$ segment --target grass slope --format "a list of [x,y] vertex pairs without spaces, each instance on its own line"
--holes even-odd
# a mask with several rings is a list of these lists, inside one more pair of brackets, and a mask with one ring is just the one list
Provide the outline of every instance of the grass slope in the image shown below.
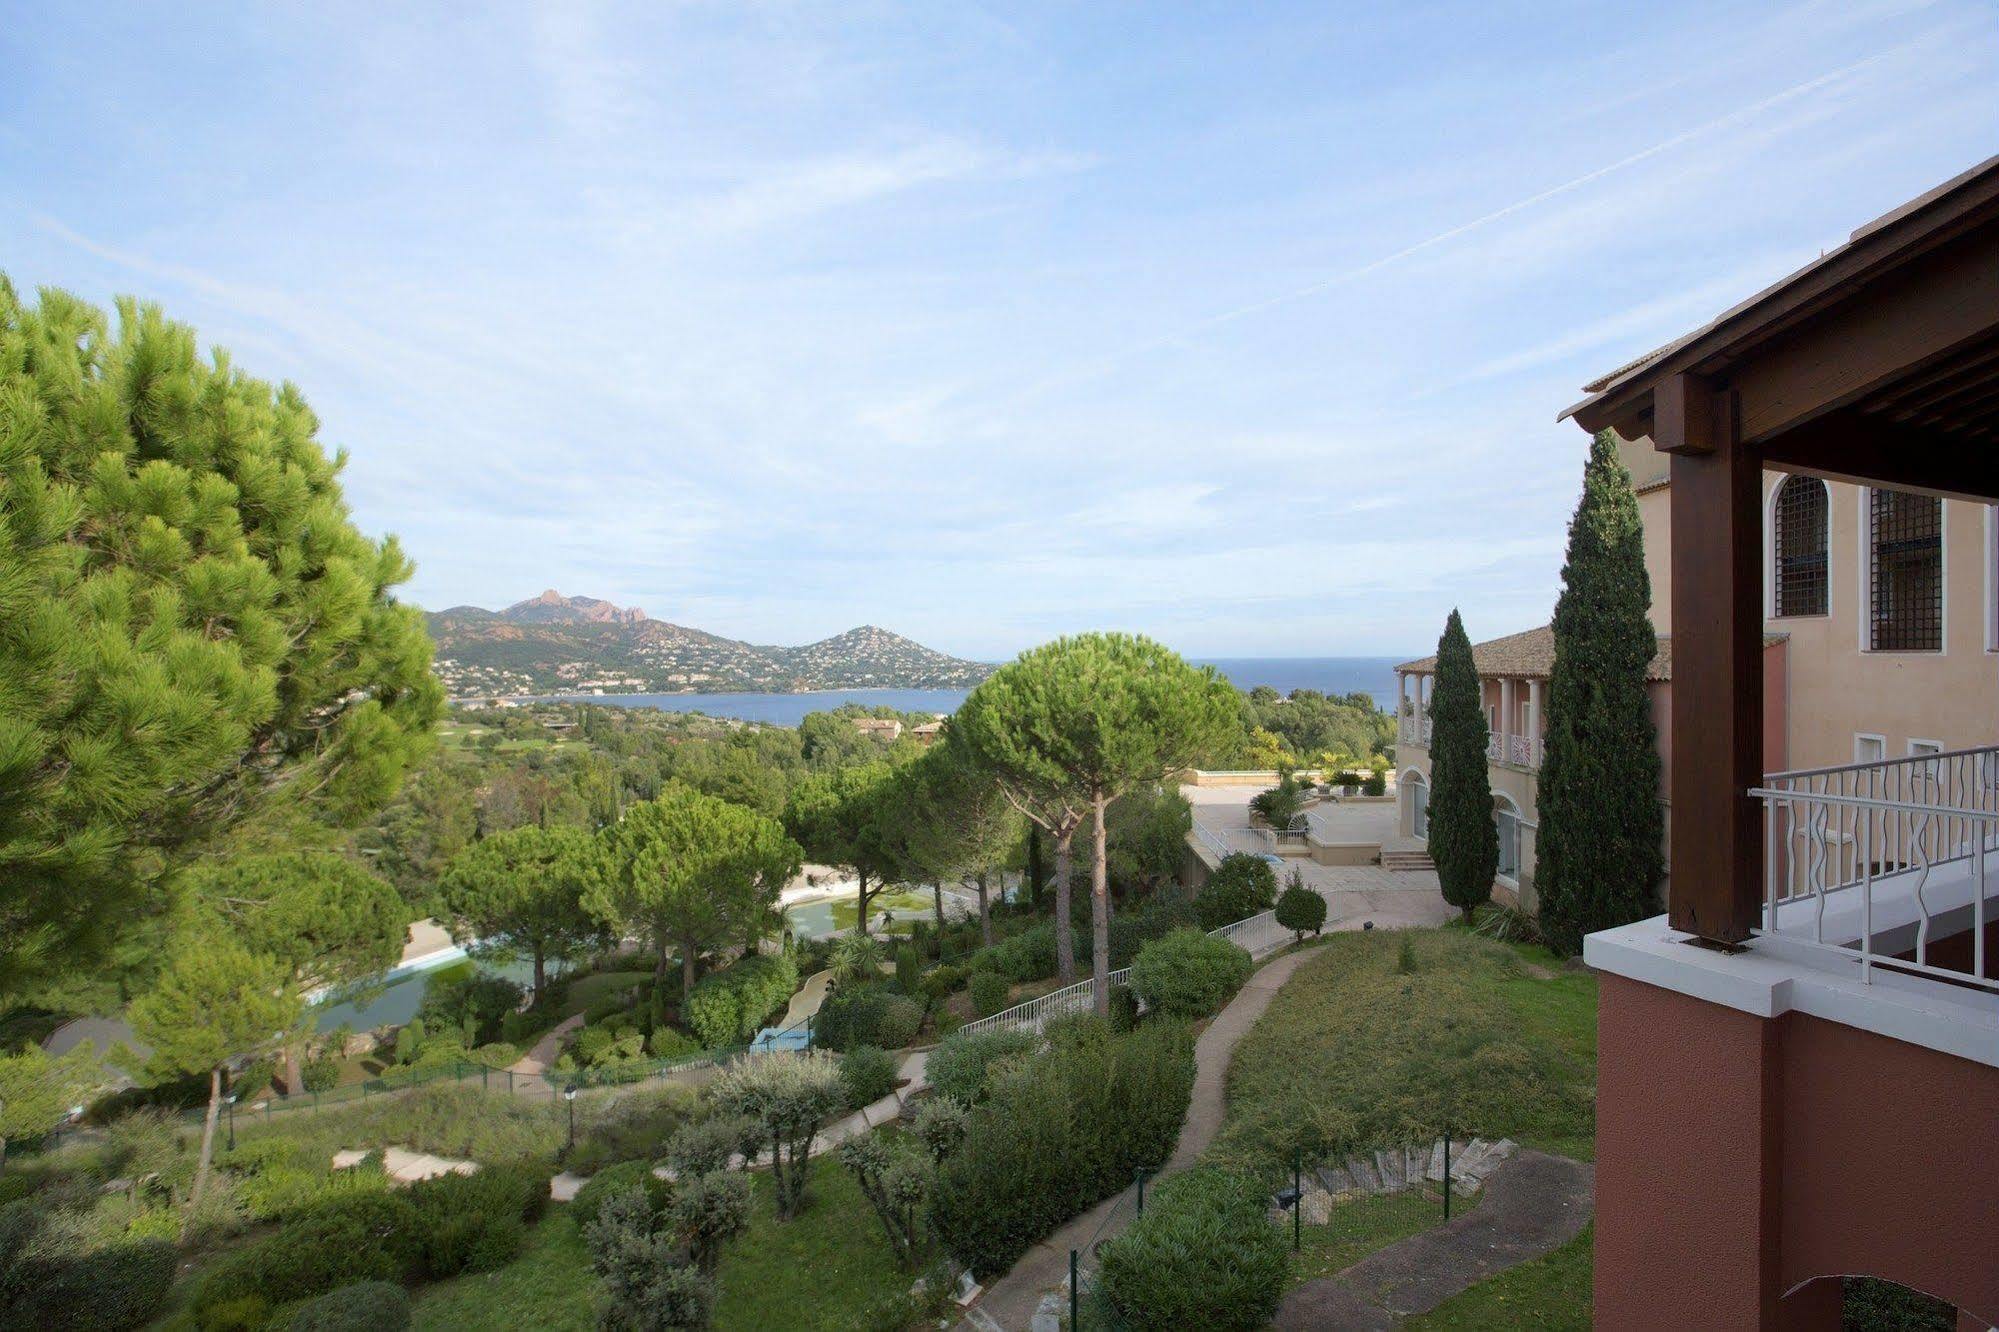
[[[1448,1124],[1458,1136],[1509,1137],[1528,1145],[1587,1159],[1594,1135],[1595,979],[1586,973],[1561,972],[1551,955],[1450,929],[1340,934],[1300,967],[1236,1050],[1229,1073],[1227,1120],[1209,1155],[1218,1162],[1262,1170],[1287,1167],[1295,1151],[1309,1161],[1431,1139]],[[1402,969],[1405,939],[1413,968]]]
[[530,1232],[527,1246],[518,1260],[492,1273],[465,1276],[428,1286],[417,1293],[411,1326],[419,1332],[488,1332],[507,1327],[530,1327],[550,1332],[588,1332],[596,1327],[601,1292],[584,1241],[566,1208],[556,1208]]
[[717,1332],[763,1332],[775,1328],[811,1330],[862,1329],[876,1325],[871,1312],[907,1291],[915,1277],[896,1262],[877,1217],[849,1173],[828,1154],[813,1160],[809,1201],[800,1215],[785,1223],[776,1217],[770,1178],[761,1172],[754,1179],[752,1225],[727,1247],[718,1274],[718,1295],[713,1324]]
[[1520,1265],[1468,1289],[1428,1313],[1401,1322],[1401,1332],[1483,1332],[1493,1329],[1520,1329],[1524,1332],[1588,1332],[1592,1325],[1592,1230],[1586,1229],[1574,1239],[1548,1254]]

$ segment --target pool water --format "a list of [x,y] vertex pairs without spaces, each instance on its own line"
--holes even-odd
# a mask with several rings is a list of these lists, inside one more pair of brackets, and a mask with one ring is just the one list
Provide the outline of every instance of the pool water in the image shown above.
[[[794,905],[785,909],[785,915],[795,938],[802,940],[818,938],[853,927],[856,920],[856,897],[850,895],[832,896]],[[871,924],[878,922],[883,911],[888,911],[893,920],[908,921],[933,918],[934,906],[928,894],[890,892],[873,896],[870,901]]]
[[357,1032],[404,1024],[417,1014],[430,981],[438,976],[463,977],[476,970],[506,978],[526,986],[532,979],[532,964],[524,961],[499,965],[460,959],[441,967],[407,973],[398,977],[363,1004],[343,1000],[320,1005],[315,1010],[316,1029],[324,1033],[345,1024]]

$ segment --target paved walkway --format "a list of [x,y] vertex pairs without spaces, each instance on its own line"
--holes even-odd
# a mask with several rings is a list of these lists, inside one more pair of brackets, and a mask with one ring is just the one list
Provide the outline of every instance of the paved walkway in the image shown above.
[[823,1005],[833,980],[833,971],[829,968],[807,977],[799,989],[792,997],[782,1020],[777,1024],[780,1030],[790,1030],[815,1015]]
[[[1234,1047],[1262,1015],[1294,970],[1316,953],[1305,950],[1285,955],[1260,968],[1199,1036],[1195,1048],[1196,1076],[1189,1107],[1178,1141],[1163,1173],[1187,1168],[1206,1150],[1221,1126],[1225,1113],[1225,1081]],[[1025,1253],[1013,1268],[985,1291],[974,1306],[981,1318],[968,1319],[973,1328],[988,1322],[1010,1332],[1027,1329],[1045,1293],[1060,1287],[1067,1277],[1070,1250],[1086,1245],[1126,1199],[1127,1190],[1111,1197],[1058,1229]],[[1136,1210],[1127,1205],[1100,1238],[1108,1238],[1122,1229]]]
[[1576,1236],[1592,1217],[1593,1165],[1527,1150],[1501,1166],[1487,1181],[1478,1207],[1443,1226],[1419,1233],[1380,1250],[1334,1276],[1309,1282],[1287,1295],[1272,1326],[1277,1329],[1334,1329],[1344,1332],[1387,1332],[1398,1320],[1426,1312],[1473,1285],[1522,1262],[1546,1254]]
[[562,1021],[540,1038],[530,1050],[509,1069],[518,1076],[539,1077],[558,1059],[565,1038],[585,1023],[584,1014],[576,1014]]
[[[478,1170],[478,1163],[410,1151],[399,1147],[390,1147],[383,1150],[385,1175],[399,1182],[408,1183],[448,1174],[472,1174]],[[331,1160],[335,1169],[349,1168],[359,1163],[369,1153],[359,1149],[346,1149],[335,1153]]]

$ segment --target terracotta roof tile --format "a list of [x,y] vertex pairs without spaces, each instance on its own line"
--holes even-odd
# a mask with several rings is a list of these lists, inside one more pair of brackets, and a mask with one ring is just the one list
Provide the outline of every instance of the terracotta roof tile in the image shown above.
[[[1472,651],[1475,668],[1482,677],[1549,678],[1554,660],[1554,641],[1551,627],[1546,625],[1473,645]],[[1665,682],[1672,678],[1672,645],[1670,636],[1660,636],[1646,674],[1647,681]],[[1433,655],[1396,666],[1397,673],[1433,674],[1438,659]],[[1788,636],[1780,633],[1765,633],[1765,646],[1783,641]]]

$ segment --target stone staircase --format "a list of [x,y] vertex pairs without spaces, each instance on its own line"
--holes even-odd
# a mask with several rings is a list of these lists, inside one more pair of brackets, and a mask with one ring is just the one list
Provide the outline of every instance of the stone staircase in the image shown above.
[[[1445,1147],[1442,1138],[1427,1146],[1392,1148],[1306,1171],[1302,1198],[1298,1201],[1306,1224],[1327,1225],[1334,1205],[1362,1195],[1398,1193],[1429,1184],[1441,1187],[1445,1174]],[[1511,1139],[1489,1141],[1475,1137],[1466,1143],[1452,1143],[1449,1172],[1454,1193],[1468,1195],[1477,1191],[1488,1176],[1519,1149]],[[1288,1209],[1281,1200],[1273,1199],[1273,1215],[1279,1219],[1288,1218]]]
[[1381,864],[1383,868],[1393,872],[1414,872],[1434,870],[1434,862],[1425,848],[1400,848],[1384,847],[1381,854]]

